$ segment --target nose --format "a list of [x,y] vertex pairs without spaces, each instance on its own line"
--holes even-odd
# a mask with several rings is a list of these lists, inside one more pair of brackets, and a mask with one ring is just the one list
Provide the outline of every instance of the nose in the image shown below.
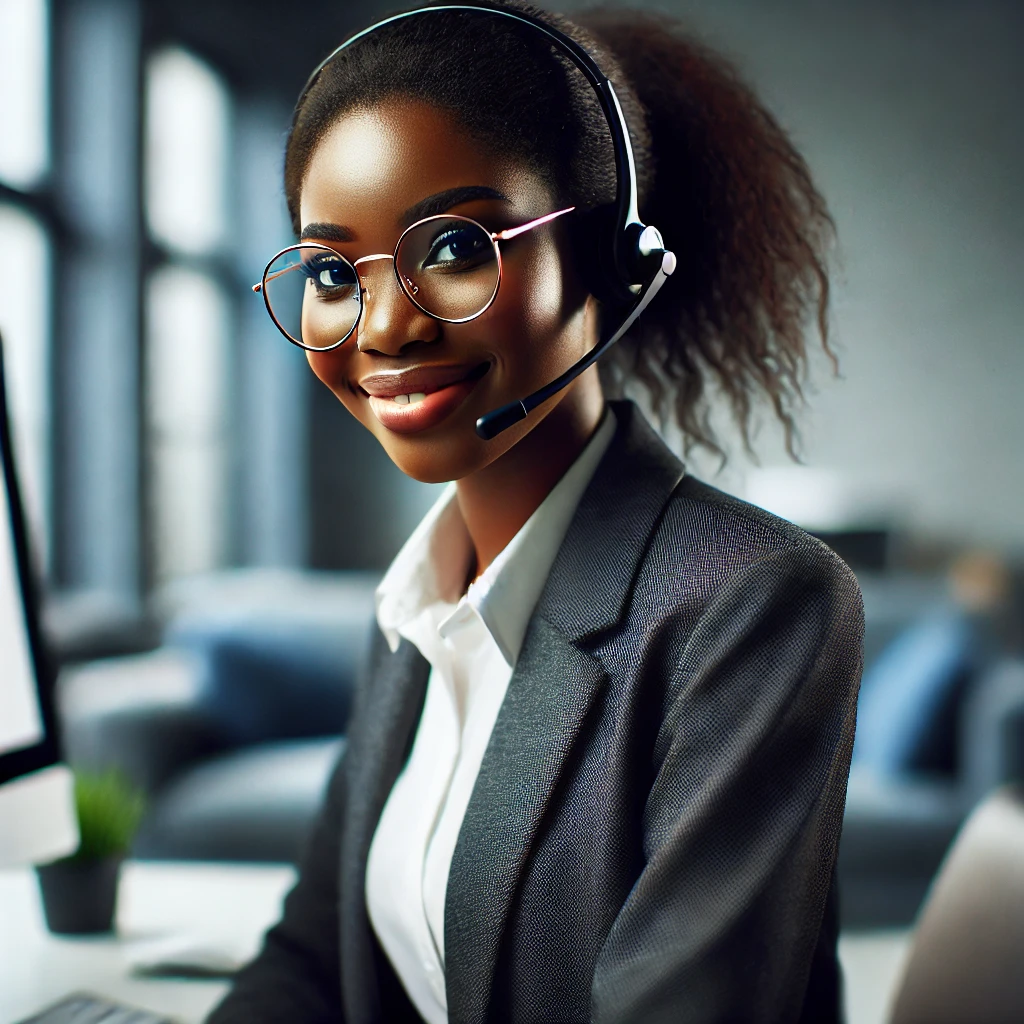
[[409,345],[437,340],[442,326],[414,305],[402,289],[394,273],[393,256],[372,256],[361,259],[355,264],[363,290],[361,314],[355,333],[356,347],[362,352],[373,352],[396,357]]

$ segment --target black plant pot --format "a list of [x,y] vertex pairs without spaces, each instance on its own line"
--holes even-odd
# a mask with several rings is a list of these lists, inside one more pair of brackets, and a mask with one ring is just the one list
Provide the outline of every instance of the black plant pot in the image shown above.
[[47,926],[52,933],[70,935],[105,933],[113,930],[122,857],[111,857],[95,860],[81,860],[67,859],[36,867]]

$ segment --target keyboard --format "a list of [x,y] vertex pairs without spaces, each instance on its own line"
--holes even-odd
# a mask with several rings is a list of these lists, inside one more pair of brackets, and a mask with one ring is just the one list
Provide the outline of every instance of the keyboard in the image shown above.
[[101,997],[85,994],[75,994],[23,1021],[18,1024],[177,1024],[171,1018],[109,1001]]

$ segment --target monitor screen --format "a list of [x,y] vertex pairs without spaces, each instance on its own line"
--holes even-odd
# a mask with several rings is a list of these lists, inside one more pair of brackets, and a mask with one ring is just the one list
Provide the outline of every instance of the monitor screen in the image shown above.
[[0,489],[0,522],[4,527],[0,532],[0,755],[38,745],[45,738],[44,726],[27,631],[13,534],[11,528],[10,500],[5,486]]
[[24,519],[21,507],[7,412],[2,354],[0,345],[0,536],[0,866],[44,862],[75,850],[78,840],[73,804],[71,772],[60,763],[52,698],[53,676],[43,650]]

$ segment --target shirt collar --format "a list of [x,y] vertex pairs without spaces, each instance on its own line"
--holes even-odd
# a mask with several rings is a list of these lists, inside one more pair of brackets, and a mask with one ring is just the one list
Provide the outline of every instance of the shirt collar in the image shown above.
[[437,603],[457,604],[466,579],[472,555],[472,543],[458,507],[455,483],[448,485],[399,551],[377,588],[375,593],[378,624],[393,651],[397,650],[400,640],[400,632],[426,608]]
[[[477,612],[510,667],[517,660],[530,618],[578,504],[615,434],[615,419],[606,408],[602,421],[582,452],[520,530],[461,598],[461,593],[472,558],[472,544],[457,503],[455,484],[449,485],[398,553],[376,591],[377,621],[392,650],[397,649],[403,629],[429,606],[442,602],[455,606],[464,601]],[[451,615],[438,626],[443,637]]]

